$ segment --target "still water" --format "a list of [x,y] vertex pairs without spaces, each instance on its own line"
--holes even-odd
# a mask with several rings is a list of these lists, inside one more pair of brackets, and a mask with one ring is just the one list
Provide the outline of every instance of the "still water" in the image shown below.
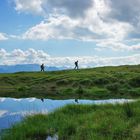
[[21,121],[25,116],[34,114],[41,113],[46,114],[53,111],[58,108],[59,108],[68,104],[106,104],[110,103],[112,104],[119,103],[123,103],[132,101],[134,100],[122,99],[117,99],[99,100],[77,100],[73,99],[65,100],[56,100],[46,99],[28,98],[19,99],[11,98],[0,98],[0,130],[11,127],[14,123]]

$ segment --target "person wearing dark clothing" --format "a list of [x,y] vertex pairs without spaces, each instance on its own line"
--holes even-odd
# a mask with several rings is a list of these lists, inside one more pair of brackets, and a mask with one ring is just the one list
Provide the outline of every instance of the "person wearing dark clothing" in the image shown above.
[[78,64],[78,59],[75,63],[75,68],[73,69],[79,69]]
[[42,72],[43,70],[44,72],[45,67],[43,63],[40,67]]

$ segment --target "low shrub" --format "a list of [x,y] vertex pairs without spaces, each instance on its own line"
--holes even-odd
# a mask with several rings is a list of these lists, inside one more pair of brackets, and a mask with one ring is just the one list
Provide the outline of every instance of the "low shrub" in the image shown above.
[[80,85],[77,90],[76,88],[76,94],[81,95],[84,93],[84,90]]
[[119,87],[120,87],[119,83],[113,83],[108,85],[107,84],[106,88],[111,91],[118,92],[119,91]]
[[134,87],[140,87],[140,77],[135,77],[129,80],[129,84]]
[[80,86],[81,85],[90,86],[92,83],[93,82],[89,79],[86,79],[79,81]]
[[61,91],[65,94],[72,94],[73,93],[73,89],[71,88],[67,88]]
[[132,88],[134,89],[130,89],[127,91],[130,95],[135,96],[140,96],[140,88]]
[[20,88],[19,86],[17,90],[23,92],[29,90],[29,87],[27,86],[21,86]]
[[104,85],[109,83],[110,82],[109,79],[105,78],[96,78],[98,79],[94,79],[93,82],[98,85]]

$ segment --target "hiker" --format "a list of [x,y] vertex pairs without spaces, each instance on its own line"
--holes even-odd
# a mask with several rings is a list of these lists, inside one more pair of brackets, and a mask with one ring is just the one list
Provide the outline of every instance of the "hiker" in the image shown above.
[[42,72],[43,71],[44,71],[45,66],[44,65],[43,63],[40,67]]
[[73,69],[79,69],[78,64],[78,59],[75,63],[75,68]]

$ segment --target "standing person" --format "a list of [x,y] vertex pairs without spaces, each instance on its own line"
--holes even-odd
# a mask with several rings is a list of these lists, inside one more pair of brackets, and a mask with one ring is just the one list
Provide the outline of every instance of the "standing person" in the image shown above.
[[41,71],[44,71],[45,67],[44,64],[41,64],[40,69],[41,67]]
[[79,69],[78,64],[78,59],[75,63],[75,68],[73,69]]

